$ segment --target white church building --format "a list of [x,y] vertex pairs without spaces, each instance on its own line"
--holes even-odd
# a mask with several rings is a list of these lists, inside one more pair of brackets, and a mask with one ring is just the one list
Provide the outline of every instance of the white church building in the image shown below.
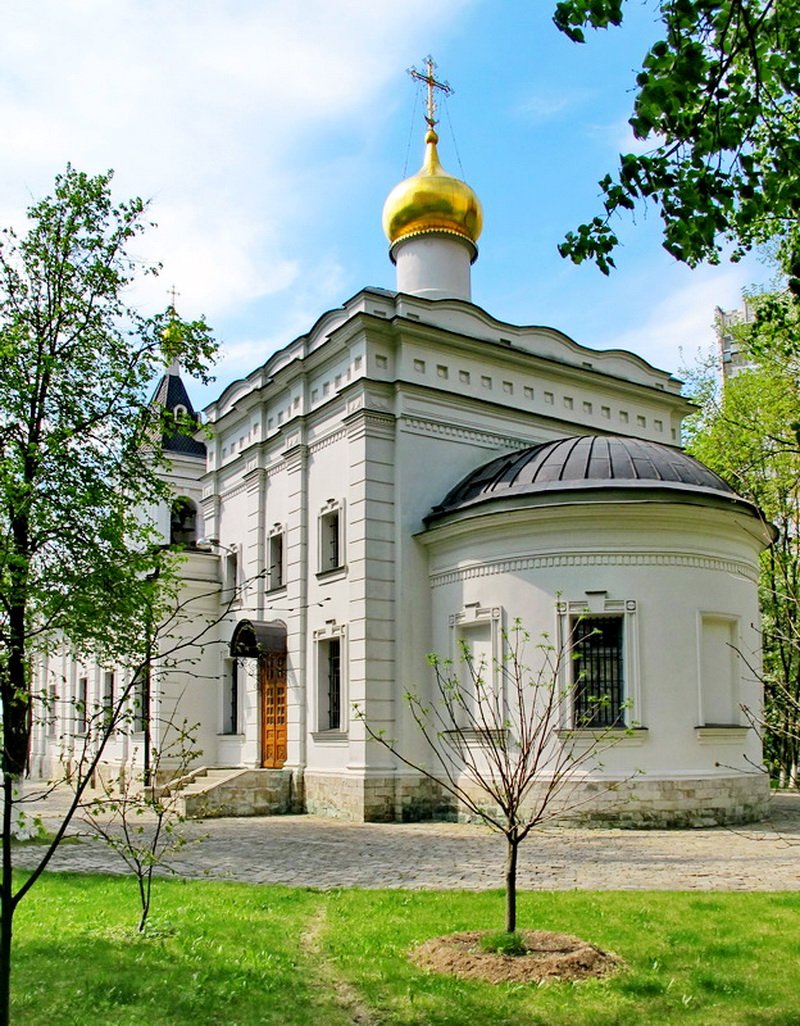
[[[461,643],[491,667],[514,620],[567,646],[577,617],[595,627],[580,664],[595,692],[604,696],[604,724],[618,730],[618,742],[579,783],[599,796],[587,814],[631,824],[704,824],[742,821],[758,817],[768,796],[759,743],[742,707],[759,707],[757,563],[771,533],[758,511],[680,448],[682,418],[691,410],[674,377],[628,352],[588,350],[554,328],[503,324],[471,301],[470,275],[481,227],[481,205],[470,187],[442,170],[430,108],[423,167],[391,192],[383,211],[397,289],[363,289],[224,392],[203,411],[210,435],[166,440],[177,503],[157,515],[166,540],[185,545],[185,607],[213,624],[184,667],[179,664],[160,681],[149,728],[158,744],[159,706],[198,722],[199,767],[210,770],[186,789],[208,814],[302,810],[358,820],[408,819],[431,813],[431,787],[369,737],[357,708],[372,727],[400,740],[412,760],[430,759],[403,696],[409,691],[431,693],[430,652],[457,659]],[[60,680],[56,723],[37,723],[30,756],[34,773],[52,775],[81,738],[74,706],[100,700],[115,671],[65,659],[42,669]],[[153,401],[172,411],[194,413],[176,367],[160,383]],[[142,739],[135,731],[114,736],[103,758],[112,769],[141,756]],[[592,733],[566,698],[560,727]]]

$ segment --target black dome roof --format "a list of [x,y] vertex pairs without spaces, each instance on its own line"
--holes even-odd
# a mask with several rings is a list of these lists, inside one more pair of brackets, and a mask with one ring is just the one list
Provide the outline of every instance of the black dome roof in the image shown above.
[[557,493],[603,491],[609,499],[612,491],[671,491],[677,501],[681,493],[738,505],[757,515],[756,508],[738,496],[720,477],[697,460],[676,448],[646,440],[617,436],[581,436],[565,438],[539,444],[518,452],[493,459],[464,478],[425,519],[426,525],[453,512],[496,500],[528,497],[558,501]]

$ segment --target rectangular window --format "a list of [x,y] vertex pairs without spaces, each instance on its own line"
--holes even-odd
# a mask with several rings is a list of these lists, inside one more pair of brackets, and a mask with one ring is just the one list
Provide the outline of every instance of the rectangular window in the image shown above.
[[239,668],[238,659],[226,660],[225,671],[223,678],[222,711],[222,734],[237,734],[239,730]]
[[115,681],[113,672],[105,672],[103,676],[103,708],[109,711],[113,709],[115,698]]
[[50,686],[48,689],[46,705],[47,723],[47,735],[53,738],[56,734],[57,702],[58,698],[55,686]]
[[223,583],[224,593],[223,597],[226,602],[230,604],[236,601],[241,597],[239,594],[239,576],[238,555],[238,551],[228,551],[224,558],[224,579]]
[[319,520],[320,572],[324,572],[342,567],[343,563],[343,526],[341,510],[336,507],[322,513]]
[[114,673],[106,671],[103,676],[102,706],[104,719],[107,723],[113,720],[115,709],[115,682]]
[[494,626],[492,621],[472,623],[459,629],[457,634],[458,652],[458,669],[461,688],[461,700],[454,703],[459,726],[477,730],[499,726],[502,722],[503,716],[497,705],[494,650]]
[[88,678],[84,676],[79,678],[77,684],[77,690],[75,702],[75,729],[76,733],[81,734],[85,733],[87,729],[88,703]]
[[587,615],[571,619],[572,686],[573,726],[577,728],[604,728],[624,725],[624,692],[623,617],[615,615],[605,616]]
[[700,723],[704,725],[737,725],[740,721],[739,703],[738,699],[740,667],[737,646],[738,622],[734,617],[710,614],[700,615],[700,651],[699,655],[700,687]]
[[284,535],[282,530],[270,535],[268,542],[268,574],[267,585],[269,590],[275,590],[283,587],[285,583],[284,576]]
[[320,730],[329,730],[338,731],[342,730],[342,689],[341,642],[339,638],[330,638],[320,642],[319,647],[320,695]]
[[132,727],[135,732],[145,732],[149,715],[148,703],[149,705],[150,669],[149,661],[136,675],[131,693],[132,694],[133,708]]

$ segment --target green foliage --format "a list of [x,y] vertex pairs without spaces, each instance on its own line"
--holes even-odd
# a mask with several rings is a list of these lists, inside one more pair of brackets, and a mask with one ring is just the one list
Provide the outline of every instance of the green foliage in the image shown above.
[[[650,202],[657,206],[663,222],[663,245],[674,257],[692,266],[704,261],[718,263],[726,242],[734,241],[733,260],[755,245],[777,237],[792,291],[800,296],[800,134],[800,61],[797,44],[800,33],[800,0],[658,0],[656,6],[662,34],[650,47],[635,80],[636,90],[630,123],[636,138],[653,143],[649,152],[621,154],[616,175],[607,175],[600,181],[605,212],[568,234],[559,252],[576,262],[593,259],[604,273],[609,274],[618,237],[610,224],[615,215]],[[557,27],[577,43],[585,43],[584,27],[605,28],[623,23],[624,0],[560,0],[553,16]]]
[[137,514],[140,509],[168,497],[146,392],[165,361],[180,356],[186,371],[200,376],[216,348],[205,322],[177,323],[174,312],[148,319],[126,303],[125,294],[140,276],[158,273],[155,267],[142,267],[127,249],[146,228],[146,206],[139,198],[113,205],[110,173],[90,177],[69,167],[56,178],[53,194],[28,208],[28,232],[20,239],[11,228],[0,232],[0,681],[5,732],[4,769],[18,773],[24,763],[30,719],[30,668],[32,658],[63,640],[103,663],[124,655],[140,662],[147,644],[145,625],[157,614],[174,581],[174,563],[160,549],[149,525]]
[[[76,803],[124,708],[137,674],[149,661],[153,624],[162,620],[177,590],[177,556],[167,552],[141,512],[170,497],[162,475],[161,432],[147,401],[147,390],[165,363],[179,356],[188,372],[199,374],[216,349],[205,322],[179,323],[174,313],[148,319],[126,302],[125,294],[141,275],[158,273],[156,267],[143,267],[127,250],[145,229],[146,206],[139,198],[113,205],[110,173],[90,177],[70,167],[55,179],[53,194],[28,208],[28,231],[20,238],[11,228],[0,231],[0,719],[2,723],[3,865],[0,883],[0,1024],[8,1024],[13,917],[19,904],[39,877],[59,843],[74,807],[43,852],[37,870],[13,891],[11,837],[20,804],[13,796],[13,783],[25,770],[34,706],[32,675],[36,660],[58,648],[127,672],[128,682],[103,711],[96,736],[84,740],[83,762],[76,785]],[[41,697],[45,716],[52,703],[49,691]]]
[[[765,728],[765,753],[772,772],[784,783],[797,781],[800,748],[800,452],[798,414],[800,407],[800,326],[793,306],[783,294],[750,298],[758,310],[755,323],[733,328],[749,365],[729,377],[723,388],[710,388],[707,378],[701,406],[687,443],[691,452],[719,474],[741,495],[756,504],[776,529],[775,543],[761,555],[760,600],[762,613],[763,673],[766,704],[764,721],[756,724]],[[745,662],[753,658],[750,653],[740,653]]]

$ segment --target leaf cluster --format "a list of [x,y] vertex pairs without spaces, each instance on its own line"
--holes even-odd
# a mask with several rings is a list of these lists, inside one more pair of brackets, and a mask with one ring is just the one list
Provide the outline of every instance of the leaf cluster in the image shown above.
[[[607,174],[600,182],[604,212],[568,233],[559,250],[575,262],[593,260],[606,275],[615,264],[612,254],[619,240],[612,222],[616,215],[653,203],[662,218],[664,248],[677,259],[694,266],[703,261],[718,263],[727,243],[733,243],[732,259],[737,260],[754,245],[778,238],[781,259],[793,278],[789,286],[800,296],[800,236],[797,225],[800,208],[800,48],[800,0],[660,0],[656,6],[662,35],[652,43],[636,76],[636,91],[630,124],[637,139],[653,143],[649,152],[621,154],[616,175]],[[585,43],[584,29],[621,25],[624,13],[624,0],[563,0],[557,4],[554,22],[574,42]]]

